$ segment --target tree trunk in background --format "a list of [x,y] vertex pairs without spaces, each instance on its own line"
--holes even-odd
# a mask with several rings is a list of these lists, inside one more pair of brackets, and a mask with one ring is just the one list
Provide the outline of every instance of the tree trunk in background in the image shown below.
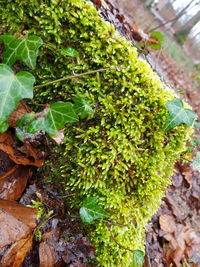
[[194,1],[195,0],[191,0],[186,6],[187,7],[185,7],[177,14],[176,19],[171,25],[172,26],[176,23],[178,19],[186,13],[186,11],[191,5]]
[[200,11],[198,11],[196,15],[195,15],[184,25],[176,32],[176,36],[177,36],[181,37],[181,35],[184,41],[187,37],[192,28],[200,21]]

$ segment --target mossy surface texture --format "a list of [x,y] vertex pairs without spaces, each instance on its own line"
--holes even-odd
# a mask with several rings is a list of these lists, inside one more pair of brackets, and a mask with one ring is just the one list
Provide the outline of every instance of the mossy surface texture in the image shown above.
[[[114,27],[101,19],[95,8],[90,2],[83,0],[45,0],[41,1],[25,0],[1,0],[0,11],[1,23],[9,33],[13,33],[17,31],[21,34],[36,34],[44,40],[45,44],[38,59],[37,67],[33,72],[39,84],[68,75],[73,71],[79,73],[109,67],[120,67],[121,70],[110,70],[67,81],[36,90],[35,93],[37,102],[51,102],[57,100],[68,100],[75,95],[85,96],[94,110],[94,115],[76,124],[66,125],[64,145],[55,149],[56,160],[49,163],[51,170],[50,176],[76,194],[78,198],[74,201],[74,205],[80,205],[79,199],[83,199],[87,196],[96,196],[99,202],[110,215],[109,220],[115,223],[108,227],[105,221],[97,221],[94,227],[88,227],[88,233],[96,248],[96,265],[101,266],[113,266],[124,267],[131,266],[132,253],[120,247],[117,243],[131,250],[139,249],[144,251],[144,228],[148,221],[158,208],[166,188],[170,183],[170,177],[174,163],[185,149],[185,144],[191,129],[183,125],[179,126],[168,132],[162,130],[167,114],[165,103],[173,98],[172,93],[168,91],[146,62],[139,58],[135,48],[115,31]],[[78,57],[73,59],[60,56],[56,49],[66,48],[70,47],[79,51]]]

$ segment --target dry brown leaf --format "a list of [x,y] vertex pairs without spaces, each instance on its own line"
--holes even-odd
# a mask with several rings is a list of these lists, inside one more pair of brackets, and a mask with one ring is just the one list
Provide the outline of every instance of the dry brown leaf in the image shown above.
[[102,6],[102,1],[100,0],[92,0],[93,3],[99,8],[103,7]]
[[167,233],[171,233],[175,232],[176,228],[176,223],[175,225],[174,217],[171,216],[166,214],[162,214],[161,216],[160,214],[159,221],[161,229]]
[[51,137],[59,146],[63,141],[64,139],[64,129],[60,129],[62,130],[58,131],[56,135]]
[[0,266],[5,267],[16,267],[20,266],[24,259],[24,258],[29,251],[31,247],[32,243],[32,238],[33,232],[36,226],[36,218],[37,210],[26,207],[19,204],[13,201],[0,200],[0,255],[3,255],[0,262]]
[[54,266],[57,261],[56,253],[54,247],[54,236],[53,232],[48,232],[50,233],[45,233],[43,236],[43,240],[44,240],[41,244],[40,242],[39,251],[40,267],[49,267]]
[[192,169],[189,167],[185,165],[181,164],[178,165],[178,166],[183,176],[187,182],[190,186],[190,187],[192,186],[191,183],[192,173]]
[[39,167],[41,167],[44,163],[44,154],[39,150],[33,147],[30,143],[26,142],[24,145],[19,148],[13,138],[10,132],[0,133],[0,150],[8,154],[9,158],[17,164],[26,165],[33,165]]
[[169,249],[166,254],[167,266],[170,266],[171,262],[175,267],[182,267],[182,262],[186,262],[186,260],[194,255],[199,252],[200,244],[200,238],[194,230],[190,228],[184,226],[180,224],[177,224],[177,228],[175,233],[173,234],[168,234],[164,235],[164,238],[169,241],[170,248]]
[[28,178],[30,177],[32,173],[31,174],[30,168],[32,167],[19,165],[14,165],[11,169],[4,174],[5,175],[0,176],[0,199],[9,200],[16,200],[20,197],[26,186]]

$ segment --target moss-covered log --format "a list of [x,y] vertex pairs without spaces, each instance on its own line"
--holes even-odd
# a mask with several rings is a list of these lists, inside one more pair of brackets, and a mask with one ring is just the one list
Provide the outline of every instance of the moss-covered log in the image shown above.
[[[72,204],[80,205],[79,200],[87,196],[97,196],[99,202],[107,211],[110,215],[109,220],[117,224],[108,227],[105,221],[98,221],[93,228],[87,228],[90,237],[96,247],[96,261],[99,266],[111,266],[125,267],[130,266],[132,256],[131,252],[122,248],[117,243],[131,250],[139,249],[144,250],[144,227],[148,221],[158,208],[167,186],[169,185],[174,163],[185,149],[185,144],[191,129],[183,125],[179,126],[168,132],[162,130],[167,115],[166,102],[172,99],[173,95],[166,88],[148,64],[138,57],[136,50],[132,45],[115,31],[114,27],[103,20],[90,2],[82,0],[1,0],[0,11],[1,23],[7,32],[22,34],[35,34],[41,36],[45,43],[38,60],[37,67],[33,72],[36,77],[38,84],[68,75],[73,71],[77,73],[110,67],[120,67],[122,70],[110,70],[42,88],[35,91],[36,99],[43,102],[52,101],[56,99],[68,100],[76,94],[86,97],[95,110],[93,117],[84,120],[77,124],[66,125],[64,145],[55,149],[56,160],[49,163],[53,179],[77,194],[78,200]],[[57,49],[71,47],[79,51],[79,56],[75,59],[67,58],[60,55]]]

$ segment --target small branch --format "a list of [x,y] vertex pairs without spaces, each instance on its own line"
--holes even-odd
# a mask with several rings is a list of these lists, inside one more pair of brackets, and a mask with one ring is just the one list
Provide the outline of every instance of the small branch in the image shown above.
[[92,74],[106,71],[113,70],[119,70],[119,71],[123,68],[117,67],[111,67],[107,68],[104,68],[96,70],[90,71],[84,73],[76,74],[75,73],[71,75],[69,75],[65,77],[55,80],[39,85],[35,86],[34,89],[36,89],[44,87],[55,83],[64,81],[69,79],[82,77],[83,76]]
[[108,227],[112,238],[117,245],[125,250],[129,251],[129,252],[133,253],[134,251],[130,249],[125,247],[119,243],[118,242],[115,238],[110,226],[110,225],[107,224]]

